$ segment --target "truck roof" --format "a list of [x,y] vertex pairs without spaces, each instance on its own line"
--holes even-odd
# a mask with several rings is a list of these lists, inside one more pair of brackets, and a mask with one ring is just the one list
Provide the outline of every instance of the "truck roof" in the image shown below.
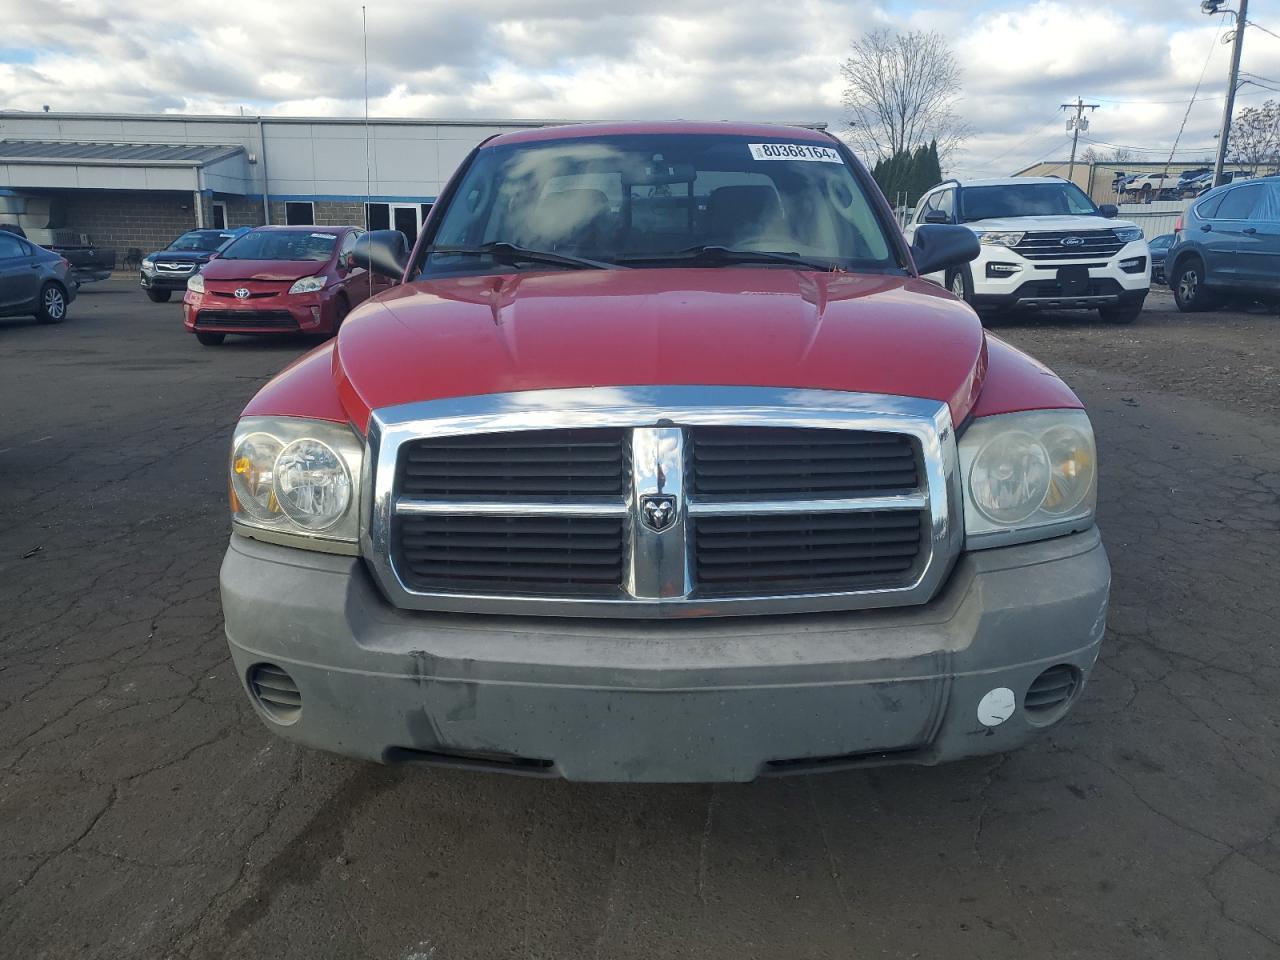
[[501,134],[487,141],[483,146],[489,146],[590,137],[636,134],[695,135],[718,134],[736,136],[756,136],[769,141],[788,140],[830,145],[835,138],[824,132],[804,127],[771,124],[724,121],[632,121],[618,122],[584,123],[544,127]]

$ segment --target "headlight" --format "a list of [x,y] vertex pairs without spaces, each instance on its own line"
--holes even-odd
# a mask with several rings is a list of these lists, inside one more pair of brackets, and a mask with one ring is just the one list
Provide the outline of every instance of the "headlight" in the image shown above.
[[364,447],[361,438],[346,424],[290,418],[251,417],[240,420],[232,442],[230,481],[233,527],[244,535],[290,546],[349,554],[358,554],[358,496]]
[[966,546],[971,549],[1009,544],[1064,534],[1092,526],[1096,498],[1096,449],[1092,429],[1086,413],[1078,410],[1052,410],[1000,415],[975,421],[960,439],[959,454],[964,486]]
[[984,245],[995,245],[1009,247],[1014,247],[1023,240],[1024,232],[979,232],[980,243]]
[[1117,238],[1123,242],[1128,243],[1142,240],[1144,236],[1142,229],[1137,227],[1130,227],[1126,228],[1115,228],[1114,232]]
[[149,259],[143,259],[141,262],[141,268],[146,271],[152,271],[154,268],[154,262]]
[[290,294],[298,294],[318,292],[323,289],[327,281],[327,277],[321,276],[306,277],[298,280],[292,285],[289,291]]
[[205,291],[205,283],[202,275],[198,272],[189,277],[187,284],[187,289],[192,292],[203,294]]

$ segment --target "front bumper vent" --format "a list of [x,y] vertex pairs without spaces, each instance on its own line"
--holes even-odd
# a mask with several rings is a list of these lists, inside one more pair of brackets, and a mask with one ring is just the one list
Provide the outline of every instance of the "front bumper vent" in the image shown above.
[[1074,696],[1079,686],[1081,678],[1080,672],[1076,667],[1065,664],[1059,664],[1045,670],[1031,683],[1024,698],[1024,709],[1032,718],[1040,719],[1050,716],[1060,711]]
[[260,663],[251,668],[248,677],[248,682],[255,701],[271,719],[283,724],[291,724],[299,718],[302,708],[301,694],[294,680],[284,669],[270,663]]

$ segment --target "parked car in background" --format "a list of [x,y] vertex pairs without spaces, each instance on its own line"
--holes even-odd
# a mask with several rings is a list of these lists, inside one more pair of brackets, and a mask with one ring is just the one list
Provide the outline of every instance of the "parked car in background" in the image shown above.
[[335,333],[350,309],[391,285],[391,281],[352,264],[351,253],[363,231],[355,227],[269,226],[252,229],[231,242],[188,279],[184,303],[184,324],[206,346],[221,344],[227,334],[267,334],[298,333],[327,336]]
[[1140,314],[1150,286],[1149,254],[1141,229],[1131,222],[1116,220],[1114,205],[1099,207],[1077,186],[1059,177],[946,181],[926,193],[917,204],[914,222],[906,228],[908,239],[925,223],[961,223],[977,233],[982,247],[978,259],[933,278],[980,311],[994,309],[1096,309],[1105,321],[1128,324]]
[[1230,295],[1275,301],[1280,299],[1280,177],[1271,176],[1237,182],[1211,190],[1191,206],[1178,225],[1175,242],[1166,256],[1167,280],[1179,309],[1187,313],[1212,309]]
[[1079,699],[1104,637],[1110,572],[1093,518],[1096,474],[1093,434],[1078,398],[1046,368],[984,331],[973,311],[918,274],[948,269],[978,254],[974,233],[957,225],[922,224],[910,249],[873,179],[842,143],[821,131],[717,122],[591,124],[515,132],[486,140],[461,163],[409,261],[378,231],[355,249],[368,265],[405,283],[355,311],[339,336],[266,384],[242,414],[228,452],[232,532],[220,579],[226,636],[248,702],[271,731],[296,742],[386,763],[429,764],[597,781],[737,781],[889,762],[929,764],[1014,748],[1059,722]]
[[153,302],[167,302],[174,290],[185,291],[189,277],[217,252],[231,241],[250,231],[248,226],[228,230],[210,229],[198,229],[182,234],[163,250],[148,255],[140,262],[140,284]]
[[1151,260],[1152,282],[1158,284],[1165,284],[1164,266],[1167,253],[1175,239],[1174,234],[1165,234],[1148,240],[1148,247],[1150,251]]
[[34,315],[41,323],[58,323],[65,319],[69,303],[75,299],[78,285],[70,274],[70,265],[64,257],[34,244],[12,231],[0,231],[0,316]]
[[[115,250],[100,249],[91,242],[81,244],[69,243],[54,243],[48,246],[40,246],[30,239],[22,225],[7,222],[0,224],[0,232],[5,232],[20,237],[33,245],[53,253],[67,261],[70,279],[78,285],[107,279],[113,272],[116,260]],[[55,235],[65,231],[45,231]]]

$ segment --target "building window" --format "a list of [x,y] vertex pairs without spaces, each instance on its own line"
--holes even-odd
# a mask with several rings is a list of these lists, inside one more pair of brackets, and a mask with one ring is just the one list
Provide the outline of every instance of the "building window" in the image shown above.
[[366,203],[366,227],[370,230],[383,230],[390,229],[390,205],[386,203]]
[[294,202],[290,201],[285,203],[285,215],[286,225],[312,225],[314,221],[314,204],[309,201]]
[[212,228],[217,229],[226,229],[228,224],[227,219],[227,208],[225,202],[214,202],[212,205]]

